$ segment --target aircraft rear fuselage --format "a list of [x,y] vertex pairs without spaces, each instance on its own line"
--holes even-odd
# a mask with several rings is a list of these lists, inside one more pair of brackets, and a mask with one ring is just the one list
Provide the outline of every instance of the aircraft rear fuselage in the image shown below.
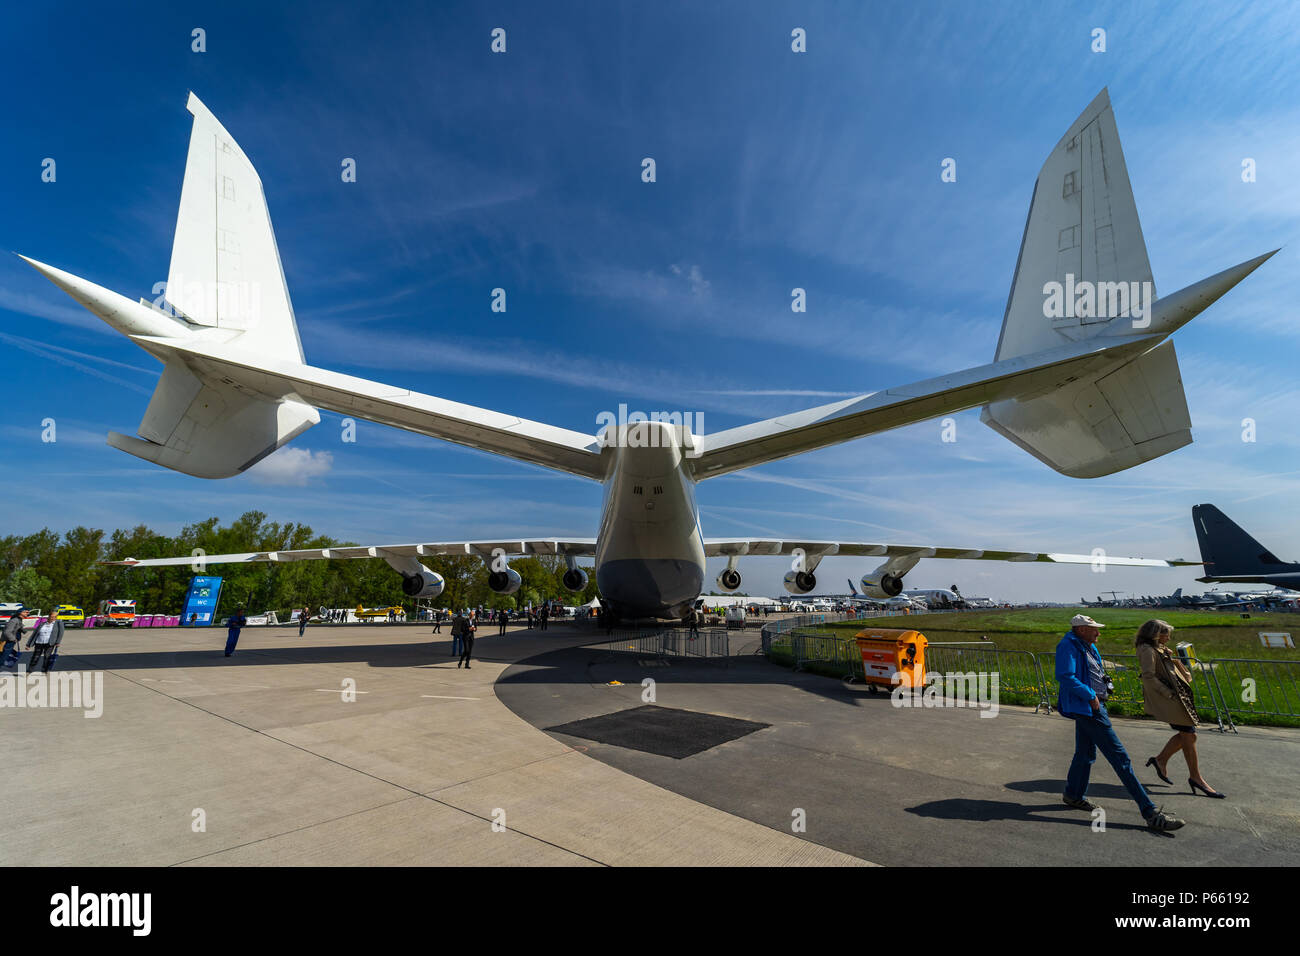
[[678,429],[661,422],[633,423],[607,433],[603,452],[609,459],[595,559],[597,582],[604,602],[620,617],[682,616],[699,596],[704,581],[705,559],[694,481],[688,470]]

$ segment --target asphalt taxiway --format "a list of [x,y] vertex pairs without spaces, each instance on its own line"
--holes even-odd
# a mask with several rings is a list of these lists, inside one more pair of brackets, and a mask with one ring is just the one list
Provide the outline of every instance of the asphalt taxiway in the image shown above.
[[[1188,821],[1184,829],[1168,834],[1151,832],[1103,756],[1094,765],[1089,797],[1106,812],[1103,830],[1088,813],[1067,808],[1060,799],[1074,746],[1073,721],[1020,707],[1001,707],[995,717],[981,717],[978,708],[895,708],[888,696],[822,676],[792,672],[751,655],[734,658],[728,667],[698,661],[658,660],[586,646],[552,650],[507,669],[496,693],[515,713],[592,758],[704,804],[774,829],[790,831],[797,818],[805,828],[800,837],[883,865],[1091,865],[1232,866],[1300,864],[1300,800],[1295,791],[1295,768],[1300,765],[1300,730],[1242,727],[1237,735],[1202,726],[1198,746],[1204,774],[1229,799],[1215,800],[1191,795],[1181,754],[1168,763],[1173,786],[1162,784],[1144,764],[1171,736],[1168,726],[1153,721],[1116,718],[1113,723],[1152,799]],[[701,714],[718,715],[753,729],[707,749],[689,753]],[[644,720],[646,679],[652,680],[658,720]]]

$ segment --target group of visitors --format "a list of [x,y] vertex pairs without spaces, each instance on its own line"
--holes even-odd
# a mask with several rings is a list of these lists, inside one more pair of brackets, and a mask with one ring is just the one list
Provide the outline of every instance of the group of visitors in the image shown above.
[[0,668],[17,667],[21,657],[23,635],[28,635],[26,649],[32,651],[27,667],[28,672],[50,672],[58,653],[65,630],[65,624],[54,616],[37,619],[29,633],[25,628],[20,608],[6,621],[0,634]]
[[[1169,831],[1184,827],[1185,821],[1157,806],[1136,776],[1129,757],[1112,726],[1106,704],[1114,688],[1096,644],[1104,625],[1081,613],[1071,619],[1071,628],[1057,645],[1054,671],[1059,685],[1058,711],[1075,722],[1075,748],[1062,800],[1067,806],[1091,812],[1098,808],[1086,798],[1091,768],[1100,749],[1135,802],[1151,830]],[[1146,713],[1168,723],[1175,732],[1158,755],[1145,761],[1164,784],[1173,783],[1167,775],[1168,761],[1181,750],[1190,773],[1188,784],[1194,794],[1200,792],[1211,798],[1223,799],[1227,795],[1211,787],[1201,773],[1196,742],[1197,714],[1189,669],[1168,646],[1174,628],[1163,620],[1149,620],[1140,627],[1135,638]]]

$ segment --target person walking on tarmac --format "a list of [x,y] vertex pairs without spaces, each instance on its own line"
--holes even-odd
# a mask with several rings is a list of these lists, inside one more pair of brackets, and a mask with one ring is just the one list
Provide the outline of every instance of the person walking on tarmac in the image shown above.
[[299,621],[299,638],[303,637],[310,613],[308,607],[304,606],[300,612]]
[[549,602],[542,605],[539,616],[540,624],[540,629],[543,631],[547,630],[547,627],[549,615]]
[[244,610],[241,605],[227,621],[228,633],[224,656],[229,657],[234,653],[240,634],[241,628],[247,624],[247,620],[244,614]]
[[499,636],[503,636],[506,634],[509,617],[509,613],[507,609],[501,608],[498,612],[497,618],[499,627]]
[[1098,808],[1086,798],[1091,768],[1099,748],[1138,806],[1149,828],[1156,831],[1169,831],[1181,828],[1185,821],[1158,808],[1137,779],[1127,753],[1112,727],[1105,704],[1113,685],[1107,675],[1100,654],[1095,647],[1102,625],[1086,615],[1078,614],[1071,619],[1071,628],[1061,639],[1055,651],[1055,675],[1059,685],[1058,711],[1075,723],[1075,751],[1068,773],[1063,801],[1069,807],[1090,812]]
[[28,663],[28,673],[35,673],[43,661],[42,672],[49,672],[64,634],[65,626],[53,613],[39,627],[35,628],[28,640],[27,649],[35,648]]
[[458,670],[463,664],[466,669],[470,668],[469,662],[474,640],[474,635],[476,627],[469,619],[463,617],[459,619],[462,625],[462,632],[463,652],[458,661]]
[[455,614],[451,625],[452,647],[451,652],[453,656],[459,657],[463,649],[464,635],[469,626],[468,611],[463,609]]
[[1140,669],[1146,713],[1168,723],[1175,732],[1158,755],[1146,762],[1166,784],[1173,784],[1166,772],[1171,757],[1181,751],[1186,761],[1189,773],[1188,783],[1194,795],[1198,790],[1213,798],[1224,799],[1226,795],[1210,786],[1200,771],[1196,731],[1198,719],[1190,671],[1168,647],[1174,628],[1164,620],[1148,620],[1138,631],[1135,640]]
[[[7,667],[16,663],[21,654],[21,642],[25,632],[21,615],[21,608],[14,611],[14,615],[5,622],[2,633],[3,646],[0,650],[0,668]],[[13,653],[13,662],[9,660]]]

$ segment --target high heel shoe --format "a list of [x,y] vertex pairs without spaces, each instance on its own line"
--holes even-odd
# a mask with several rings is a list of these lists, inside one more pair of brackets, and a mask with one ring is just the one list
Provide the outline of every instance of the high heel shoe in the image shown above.
[[1226,798],[1226,793],[1211,790],[1198,784],[1193,780],[1190,777],[1188,781],[1194,795],[1196,795],[1198,789],[1206,794],[1206,796],[1213,798]]
[[1157,776],[1166,784],[1172,785],[1172,781],[1161,771],[1155,757],[1153,757],[1148,759],[1145,766],[1149,766],[1155,769]]

